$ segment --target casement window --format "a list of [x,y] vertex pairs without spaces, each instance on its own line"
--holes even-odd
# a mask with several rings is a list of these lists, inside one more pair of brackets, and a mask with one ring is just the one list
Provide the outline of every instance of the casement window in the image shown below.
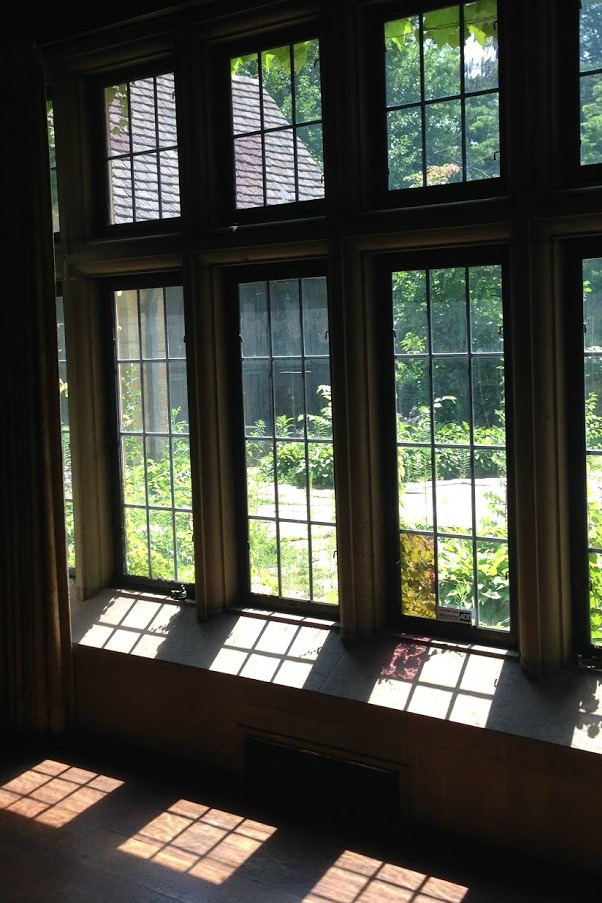
[[250,593],[256,594],[337,605],[338,595],[332,408],[329,345],[327,279],[323,276],[241,282],[238,287],[239,299],[247,498],[248,512]]
[[[365,0],[337,7],[336,17],[304,2],[228,6],[227,14],[214,19],[203,5],[160,13],[147,34],[95,35],[95,49],[53,48],[50,57],[58,198],[67,215],[54,240],[70,334],[69,424],[74,431],[73,480],[78,585],[83,595],[118,582],[184,593],[203,617],[237,607],[325,616],[351,641],[380,630],[515,649],[536,669],[601,648],[602,539],[597,526],[601,355],[597,308],[602,291],[600,144],[597,138],[602,4],[589,0],[578,5],[533,0],[520,24],[509,0],[460,2]],[[565,111],[554,90],[572,72]],[[566,30],[566,61],[558,49]],[[528,42],[525,30],[543,24]]]
[[570,242],[566,252],[566,325],[571,365],[568,372],[568,394],[571,401],[569,412],[569,427],[574,437],[571,449],[571,476],[570,489],[573,500],[571,527],[572,553],[572,587],[576,603],[574,607],[575,639],[579,652],[586,658],[599,658],[602,651],[602,484],[600,476],[602,471],[602,249],[599,241]]
[[511,626],[508,544],[508,519],[502,266],[496,263],[453,265],[394,270],[391,274],[392,314],[394,342],[396,444],[399,503],[399,553],[400,609],[403,618],[452,622],[507,634]]
[[106,141],[107,145],[107,172],[110,206],[110,220],[112,224],[132,223],[180,216],[179,172],[174,77],[170,71],[161,74],[110,85],[105,88]]
[[121,541],[116,560],[121,561],[123,579],[183,585],[194,583],[194,572],[189,425],[183,299],[181,286],[171,284],[142,288],[124,288],[112,291],[115,355],[114,368],[117,396],[118,469],[120,524],[119,536]]

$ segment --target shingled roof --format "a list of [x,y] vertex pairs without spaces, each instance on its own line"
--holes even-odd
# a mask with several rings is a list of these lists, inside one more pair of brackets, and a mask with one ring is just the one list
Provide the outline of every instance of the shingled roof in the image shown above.
[[[173,74],[167,74],[131,82],[130,119],[124,116],[123,95],[113,99],[108,109],[109,137],[109,157],[113,224],[135,222],[180,216],[180,205],[175,100]],[[234,75],[232,79],[232,95],[236,201],[237,209],[249,208],[322,198],[324,194],[323,174],[316,162],[270,94],[263,88],[261,110],[259,79]]]
[[179,172],[177,150],[177,131],[173,73],[130,82],[130,107],[126,118],[123,91],[113,99],[108,109],[109,137],[109,156],[113,223],[128,223],[180,216]]
[[260,109],[260,84],[257,78],[234,75],[232,81],[233,127],[235,150],[236,209],[308,200],[324,197],[324,184],[322,172],[304,143],[295,133],[290,123],[269,93],[264,88],[262,92],[262,109]]

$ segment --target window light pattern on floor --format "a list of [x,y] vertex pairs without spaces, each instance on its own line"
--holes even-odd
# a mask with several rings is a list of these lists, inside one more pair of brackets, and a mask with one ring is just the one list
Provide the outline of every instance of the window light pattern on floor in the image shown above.
[[0,808],[55,828],[60,828],[103,799],[121,786],[123,782],[110,777],[72,766],[67,763],[46,759],[9,781],[0,787]]
[[180,800],[120,846],[121,851],[158,863],[179,872],[184,872],[214,884],[222,884],[276,831],[275,827],[222,810],[187,800]]

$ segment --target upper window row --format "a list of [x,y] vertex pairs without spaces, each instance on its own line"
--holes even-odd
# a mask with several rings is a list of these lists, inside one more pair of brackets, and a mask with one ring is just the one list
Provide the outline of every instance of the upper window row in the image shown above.
[[[458,183],[477,183],[501,178],[503,162],[499,69],[501,40],[496,0],[476,0],[401,18],[380,20],[382,57],[371,62],[371,73],[381,73],[380,127],[386,144],[382,146],[383,183],[391,193]],[[323,94],[320,39],[314,38],[262,48],[229,58],[229,157],[235,210],[308,202],[326,197],[323,121]],[[175,81],[172,71],[132,80],[105,85],[106,161],[110,224],[126,224],[181,216]],[[602,1],[583,0],[579,8],[580,165],[602,164]]]

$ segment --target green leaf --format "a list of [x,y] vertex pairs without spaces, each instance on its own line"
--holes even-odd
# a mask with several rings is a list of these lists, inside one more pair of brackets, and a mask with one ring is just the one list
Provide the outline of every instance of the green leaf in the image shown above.
[[465,37],[472,35],[482,47],[485,47],[488,38],[492,38],[497,44],[497,0],[476,0],[476,2],[467,4],[465,8],[465,25],[466,33]]
[[427,38],[435,42],[439,48],[444,46],[459,47],[460,40],[459,21],[459,8],[455,6],[429,12],[424,17],[424,27]]
[[310,48],[310,41],[295,44],[293,47],[293,51],[294,69],[297,74],[306,64]]
[[414,33],[417,28],[417,19],[413,20],[409,18],[390,21],[385,23],[384,33],[385,37],[385,42],[389,41],[395,44],[398,49],[402,50],[407,39]]
[[291,67],[290,44],[282,47],[272,49],[261,54],[262,61],[262,65],[266,72],[270,72],[273,66],[283,69],[289,76],[291,71]]

